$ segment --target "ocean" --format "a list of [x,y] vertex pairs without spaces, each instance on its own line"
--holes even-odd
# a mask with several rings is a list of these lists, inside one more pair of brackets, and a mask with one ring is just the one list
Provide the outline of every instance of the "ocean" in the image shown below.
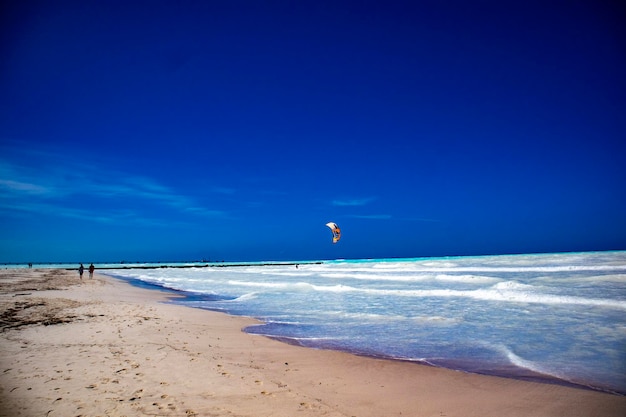
[[188,265],[174,267],[111,269],[101,272],[136,283],[168,288],[187,295],[174,303],[256,318],[264,323],[244,329],[249,333],[267,336],[306,347],[347,351],[356,354],[382,358],[410,361],[469,372],[579,386],[626,395],[626,251],[605,252],[430,258],[341,260],[312,262]]

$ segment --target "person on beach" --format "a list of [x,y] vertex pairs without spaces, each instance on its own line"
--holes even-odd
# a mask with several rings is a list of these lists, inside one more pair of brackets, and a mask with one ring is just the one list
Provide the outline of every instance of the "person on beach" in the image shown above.
[[92,262],[89,267],[89,276],[91,280],[93,277],[93,275],[95,268]]
[[78,269],[79,275],[81,280],[82,280],[84,269],[84,267],[82,263],[81,263]]

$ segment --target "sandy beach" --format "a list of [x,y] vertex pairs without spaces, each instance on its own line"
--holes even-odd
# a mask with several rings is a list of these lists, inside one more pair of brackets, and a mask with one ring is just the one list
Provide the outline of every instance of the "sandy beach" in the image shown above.
[[626,416],[626,397],[562,386],[471,374],[409,363],[361,357],[339,352],[307,349],[244,333],[241,328],[254,324],[255,320],[165,303],[172,294],[133,287],[125,282],[96,274],[91,281],[86,273],[82,282],[75,271],[44,269],[0,269],[0,416],[324,416],[369,417],[392,416]]

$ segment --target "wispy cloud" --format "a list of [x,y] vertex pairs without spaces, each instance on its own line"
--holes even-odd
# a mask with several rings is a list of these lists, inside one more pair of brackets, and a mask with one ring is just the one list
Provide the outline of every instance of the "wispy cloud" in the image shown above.
[[84,220],[88,220],[100,223],[108,223],[112,224],[125,219],[133,219],[141,217],[134,212],[127,210],[122,211],[118,210],[101,210],[97,213],[92,210],[88,210],[66,206],[60,207],[59,203],[53,204],[43,201],[15,202],[17,201],[8,202],[0,200],[0,211],[10,211],[14,213],[29,214],[35,214],[40,215],[45,213],[60,217]]
[[332,203],[335,206],[363,206],[368,204],[377,199],[375,198],[377,197],[366,197],[364,198],[355,198],[343,199],[333,200]]
[[[49,213],[65,217],[70,217],[102,222],[113,222],[127,220],[142,221],[151,215],[158,219],[158,207],[172,209],[186,215],[213,217],[225,216],[225,211],[204,207],[201,202],[192,197],[176,191],[151,178],[129,174],[82,163],[68,161],[64,155],[52,153],[45,155],[40,151],[32,155],[35,162],[30,162],[28,151],[22,150],[20,157],[13,160],[0,157],[0,211],[34,213]],[[86,198],[100,203],[88,208],[80,204]],[[111,209],[112,206],[125,208],[124,211]],[[155,207],[153,210],[145,207]]]
[[394,216],[387,214],[371,214],[367,215],[351,215],[347,217],[364,219],[381,220],[387,220],[392,218]]
[[16,181],[8,179],[0,179],[0,190],[4,190],[6,192],[15,192],[31,194],[40,195],[47,194],[49,190],[46,188],[39,185],[34,184],[25,182]]

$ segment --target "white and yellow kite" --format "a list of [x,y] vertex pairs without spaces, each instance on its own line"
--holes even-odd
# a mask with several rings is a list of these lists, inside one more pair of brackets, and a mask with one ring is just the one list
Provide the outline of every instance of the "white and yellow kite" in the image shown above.
[[341,236],[341,231],[337,224],[333,222],[330,222],[325,225],[331,229],[333,236],[333,244],[337,243],[340,240]]

